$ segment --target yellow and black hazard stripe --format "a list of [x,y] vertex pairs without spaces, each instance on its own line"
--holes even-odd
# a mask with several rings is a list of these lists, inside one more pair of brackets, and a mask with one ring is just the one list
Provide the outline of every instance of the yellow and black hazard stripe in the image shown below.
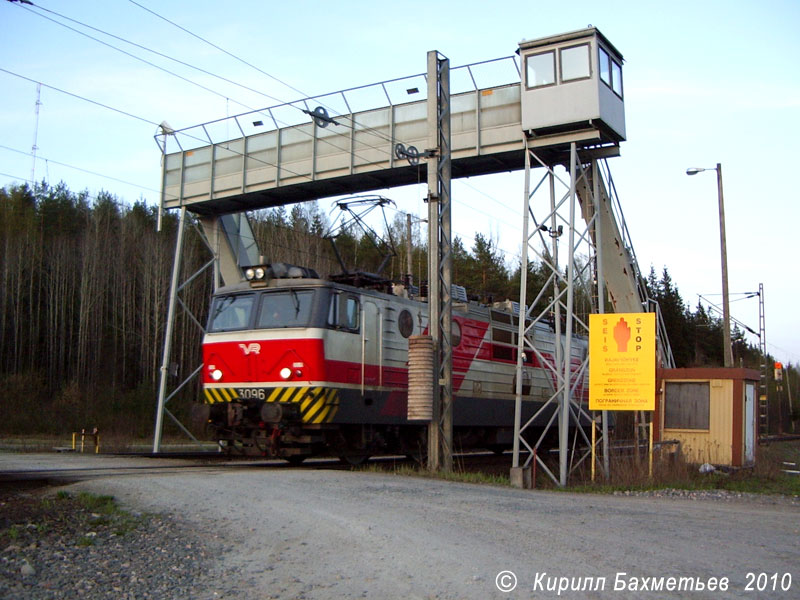
[[205,402],[209,404],[231,402],[240,398],[235,388],[212,388],[206,387],[204,390]]
[[318,424],[331,422],[339,407],[339,395],[336,389],[321,387],[290,387],[286,388],[274,388],[266,398],[266,402],[294,403],[300,405],[301,418],[304,423]]
[[[338,411],[340,401],[338,389],[319,387],[277,387],[266,391],[265,402],[291,403],[298,404],[300,408],[301,418],[304,423],[318,424],[331,422]],[[211,404],[235,401],[239,399],[239,395],[235,388],[204,388],[206,402]]]
[[331,422],[338,411],[340,402],[338,390],[334,389],[318,387],[319,388],[307,388],[308,391],[305,397],[300,401],[301,417],[303,422],[316,424],[327,423]]

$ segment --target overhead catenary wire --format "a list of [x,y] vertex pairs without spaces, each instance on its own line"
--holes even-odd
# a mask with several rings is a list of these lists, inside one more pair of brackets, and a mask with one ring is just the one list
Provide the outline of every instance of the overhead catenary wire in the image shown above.
[[[280,100],[273,96],[218,75],[162,53],[110,33],[82,22],[48,9],[36,6],[36,8],[90,29],[132,45],[143,50],[150,52],[167,59],[209,75],[216,77],[224,81],[275,100]],[[228,95],[216,91],[196,83],[189,79],[181,76],[143,59],[87,34],[84,33],[48,17],[26,8],[26,10],[64,27],[72,31],[125,54],[148,65],[152,66],[191,84],[200,86],[203,89],[226,99],[227,103],[230,99]],[[199,39],[217,49],[241,61],[245,64],[263,73],[272,77],[270,74],[225,50],[192,32],[159,15],[153,11],[137,3],[133,3],[138,6]],[[236,103],[250,110],[250,114],[257,113],[264,114],[264,110],[269,111],[269,116],[277,122],[270,108],[264,109],[254,109],[241,102],[234,100]],[[362,127],[362,131],[368,131],[375,135],[379,135],[381,138],[394,143],[394,139],[370,128]],[[361,144],[366,147],[388,154],[392,155],[392,149],[378,148],[362,141]],[[294,105],[304,100],[293,102],[283,104],[307,113],[309,112]],[[273,78],[290,88],[301,93],[299,90],[273,77]],[[300,129],[301,132],[311,137],[316,137],[313,133]],[[333,145],[331,142],[323,138],[318,139],[323,143]],[[184,130],[180,130],[181,135],[188,135]],[[476,190],[483,194],[481,191],[468,184],[465,184]],[[343,136],[344,134],[334,132],[334,135]],[[496,202],[491,196],[484,194],[488,198]],[[353,150],[353,155],[360,158],[357,153]],[[193,138],[201,140],[204,144],[206,140],[199,138]],[[218,122],[219,120],[206,123],[207,124]],[[265,164],[271,164],[265,161],[259,161]],[[285,169],[288,174],[292,172]],[[207,140],[213,144],[213,140]],[[355,90],[361,88],[351,88]],[[344,91],[340,93],[344,94]],[[237,117],[232,118],[237,119]]]
[[[505,249],[494,243],[493,244],[495,249],[505,255],[507,260],[512,260],[518,258],[519,254],[516,252],[512,252]],[[465,232],[453,229],[453,233],[462,240],[469,239],[470,236],[465,233]],[[465,204],[466,207],[486,216],[494,218],[494,216],[474,208]],[[405,211],[391,206],[387,206],[386,209],[399,213],[405,214]],[[491,239],[490,237],[490,242],[495,242]],[[506,223],[504,224],[508,225],[510,224]]]
[[[76,29],[24,6],[25,10],[125,55],[177,78],[183,81],[248,109],[248,114],[258,113],[266,116],[265,110],[270,108],[255,108],[232,98],[228,95],[203,85],[154,63]],[[242,88],[279,102],[281,106],[290,106],[298,110],[303,111],[300,107],[294,105],[303,101],[301,100],[288,103],[271,95],[203,69],[136,43],[56,12],[34,5],[38,9],[48,12],[70,21],[159,56]],[[394,143],[392,139],[371,128],[362,129],[385,140]],[[365,147],[391,155],[390,151],[362,142]],[[278,120],[270,113],[270,117],[282,125],[287,126],[285,122]],[[333,145],[330,141],[320,138],[320,142]],[[307,136],[314,137],[311,133],[303,131]],[[341,133],[334,134],[341,137],[347,134]]]
[[[0,71],[33,83],[42,85],[44,87],[64,94],[77,99],[117,113],[139,121],[160,128],[160,124],[151,119],[140,116],[85,97],[80,95],[30,78],[0,67]],[[279,167],[286,173],[311,180],[311,176],[296,173],[283,166]],[[473,206],[465,205],[471,210],[492,218],[496,218],[496,215],[492,215]],[[191,139],[205,143],[204,139],[190,134],[186,132],[181,132],[181,134]],[[250,157],[250,158],[267,166],[278,167],[278,165],[263,160]],[[515,256],[515,253],[498,248],[507,256]],[[487,194],[481,192],[485,196],[494,200],[498,203],[503,204]],[[244,154],[231,149],[231,153],[242,155]],[[477,188],[468,184],[466,185],[480,192]],[[55,161],[51,161],[55,164],[60,164]],[[505,222],[506,226],[511,224]]]
[[[38,5],[34,5],[37,9],[57,16],[61,18],[135,47],[160,57],[197,71],[238,87],[265,97],[280,103],[284,103],[283,99],[271,95],[263,91],[251,87],[176,58],[163,53],[138,43],[80,21]],[[55,20],[39,14],[32,10],[26,8],[26,10],[72,30],[82,35],[86,35],[84,33],[69,27]],[[101,41],[89,36],[87,36],[96,41]]]
[[[103,199],[111,201],[117,207],[126,209],[130,209],[131,205],[127,202],[117,198],[116,194],[106,191]],[[36,191],[39,185],[37,182],[33,181],[28,178],[4,172],[0,172],[0,176],[7,177],[11,179],[21,181],[31,186],[32,190]],[[100,199],[100,193],[93,194],[81,192],[72,192],[81,197],[96,201]],[[4,185],[0,190],[5,190]]]
[[[115,46],[76,29],[49,17],[45,15],[40,14],[26,6],[20,6],[25,10],[68,29],[78,34],[119,52],[145,64],[164,72],[185,82],[200,88],[208,92],[223,98],[229,99],[227,96],[203,85],[158,65]],[[249,106],[234,100],[233,101],[246,108],[255,112],[256,110]]]
[[[159,190],[114,177],[62,162],[39,155],[36,160],[42,160],[49,163],[72,169],[127,185],[141,189],[158,193],[161,190]],[[8,151],[24,155],[30,156],[30,153],[0,144],[0,148]]]
[[100,107],[154,126],[159,127],[160,124],[150,119],[145,118],[123,110],[112,107],[108,105],[65,90],[39,81],[12,71],[0,67],[0,71],[5,73],[27,81],[64,94],[80,100],[85,101]]
[[[65,94],[72,97],[129,117],[154,126],[160,128],[161,124],[154,121],[108,105],[62,89],[54,86],[49,85],[0,67],[0,71],[19,78]],[[312,181],[312,177],[308,175],[297,173],[281,165],[280,169],[286,173]],[[202,142],[205,144],[207,140],[190,134],[184,131],[179,133],[187,138]],[[248,158],[265,165],[278,168],[277,164],[250,156]],[[244,156],[244,153],[229,149],[232,154]]]
[[[216,44],[152,10],[134,0],[129,0],[129,2],[182,31],[254,70],[299,94],[304,99],[309,99],[313,97],[268,72],[238,56]],[[370,127],[364,127],[362,124],[363,131],[367,131],[394,145],[397,140],[378,131]],[[346,115],[336,115],[342,118],[350,120],[352,124],[349,128],[355,128],[357,124],[355,120]],[[299,100],[291,103],[283,103],[287,105],[292,105],[303,100]]]
[[186,33],[232,58],[268,77],[303,96],[307,96],[307,94],[265,71],[230,52],[197,34],[185,28],[173,21],[159,14],[134,0],[128,1],[136,6]]
[[[205,70],[143,46],[89,25],[47,9],[37,6],[36,8],[58,16],[80,25],[122,41],[162,57],[218,78],[229,83],[233,84],[275,100],[280,100],[273,96],[238,83]],[[289,88],[302,94],[303,92],[242,59],[215,44],[160,15],[136,2],[132,3],[160,18],[174,26],[247,65],[272,78]],[[163,70],[169,74],[176,76],[185,81],[198,85],[194,82],[143,59],[118,48],[57,21],[43,15],[38,15],[55,23],[63,26],[70,30],[82,35],[143,62],[158,69]],[[503,206],[505,210],[510,210],[508,206],[468,183],[464,181],[464,185],[471,188],[497,204]],[[467,205],[468,208],[474,211],[496,219],[496,215],[492,215],[475,207]],[[204,89],[227,99],[228,101],[229,97],[204,86],[199,86]],[[515,254],[496,246],[497,250],[508,256],[514,256]],[[235,100],[233,101],[255,112],[259,111]],[[193,137],[185,132],[180,133],[189,137]],[[202,138],[194,137],[195,139],[205,142]],[[264,164],[271,164],[266,161],[258,161]],[[284,167],[283,169],[288,173],[292,173]],[[387,135],[384,139],[391,140]],[[295,176],[300,174],[293,173]],[[122,181],[124,183],[130,183]]]

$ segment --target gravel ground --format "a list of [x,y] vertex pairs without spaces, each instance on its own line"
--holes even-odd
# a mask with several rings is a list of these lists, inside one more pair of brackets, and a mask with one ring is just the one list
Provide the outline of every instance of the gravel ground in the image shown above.
[[[81,491],[115,496],[137,525],[124,535],[114,535],[117,523],[101,524],[89,509],[72,500],[62,525],[40,529],[43,508],[57,523],[58,496],[43,504],[40,493],[31,491],[0,506],[3,533],[16,524],[14,541],[0,536],[0,598],[201,598],[322,600],[363,598],[421,600],[565,598],[800,598],[800,500],[724,492],[669,490],[604,495],[533,491],[455,483],[380,473],[281,468],[234,467],[207,471],[179,471],[98,478],[65,487],[75,500]],[[711,578],[728,578],[727,590],[661,593],[613,589],[617,575],[640,582],[659,577],[684,577],[707,586]],[[789,585],[786,590],[747,591],[748,578],[763,573]],[[579,585],[604,579],[603,589],[558,592],[551,587],[566,578]],[[498,590],[499,573],[513,571],[518,585],[507,594]],[[76,463],[49,457],[47,467]]]
[[800,496],[767,495],[743,492],[736,492],[725,490],[692,490],[668,488],[658,490],[638,491],[614,491],[613,496],[667,498],[678,498],[692,500],[706,500],[730,502],[748,502],[757,504],[778,505],[788,505],[800,507]]
[[[530,491],[455,483],[374,473],[283,469],[260,471],[229,471],[201,478],[179,475],[160,478],[99,480],[77,484],[77,488],[108,492],[148,510],[186,507],[181,516],[219,535],[224,547],[218,558],[223,572],[236,573],[243,592],[241,598],[322,600],[367,598],[425,600],[513,598],[683,598],[687,592],[643,594],[612,589],[618,572],[630,577],[688,577],[706,584],[710,578],[729,578],[726,592],[691,592],[691,598],[800,598],[800,505],[792,501],[738,499],[705,491],[693,501],[677,492],[663,497],[645,495],[632,497]],[[746,590],[748,572],[791,577],[789,591],[757,595]],[[546,589],[548,578],[565,578],[581,583],[588,577],[606,577],[605,590],[561,593]],[[519,584],[510,594],[497,591],[496,576],[505,570],[515,572]]]
[[221,598],[218,582],[212,579],[215,541],[203,539],[185,525],[172,518],[122,511],[104,498],[49,490],[0,492],[0,599],[137,598]]

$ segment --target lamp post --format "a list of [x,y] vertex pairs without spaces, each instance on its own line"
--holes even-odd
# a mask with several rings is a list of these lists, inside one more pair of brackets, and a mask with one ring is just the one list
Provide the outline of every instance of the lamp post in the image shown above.
[[722,281],[723,310],[724,330],[723,328],[724,360],[724,367],[733,367],[733,360],[730,327],[730,316],[728,286],[727,255],[724,210],[722,177],[721,164],[717,163],[716,167],[712,168],[689,168],[685,171],[689,176],[708,170],[715,170],[717,174],[720,232],[721,261]]

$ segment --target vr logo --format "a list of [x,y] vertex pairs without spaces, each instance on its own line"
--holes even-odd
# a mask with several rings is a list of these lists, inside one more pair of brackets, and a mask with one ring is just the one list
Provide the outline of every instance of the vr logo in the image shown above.
[[245,355],[254,354],[260,354],[261,347],[259,343],[251,343],[247,345],[240,343],[239,346],[241,348]]

